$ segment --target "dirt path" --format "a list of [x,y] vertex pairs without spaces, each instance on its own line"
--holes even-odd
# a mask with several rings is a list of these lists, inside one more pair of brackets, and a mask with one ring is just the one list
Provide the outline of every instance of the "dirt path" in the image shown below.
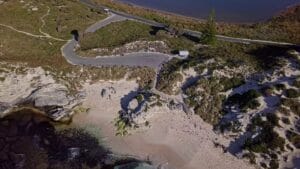
[[47,33],[43,32],[42,29],[46,24],[45,20],[43,19],[46,17],[50,14],[50,8],[47,6],[48,9],[46,14],[41,17],[40,19],[42,23],[41,27],[39,28],[39,32],[43,35],[38,35],[23,31],[17,29],[12,26],[4,24],[1,24],[0,22],[0,26],[7,28],[19,33],[29,36],[36,38],[46,38],[58,41],[68,41],[63,39],[57,38],[52,36]]

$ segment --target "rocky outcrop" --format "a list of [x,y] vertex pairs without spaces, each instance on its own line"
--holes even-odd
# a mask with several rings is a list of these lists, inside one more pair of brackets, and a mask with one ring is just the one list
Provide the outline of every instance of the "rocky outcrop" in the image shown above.
[[33,107],[46,113],[52,120],[58,121],[72,114],[72,109],[81,102],[84,97],[84,93],[80,93],[76,95],[70,95],[68,88],[64,85],[58,83],[54,80],[52,76],[48,75],[42,68],[35,68],[26,70],[21,74],[19,74],[14,71],[4,74],[5,73],[0,74],[6,79],[0,82],[0,116],[4,116],[8,113],[14,108],[22,106],[28,106]]
[[56,121],[58,121],[64,117],[71,115],[72,111],[72,110],[75,106],[79,104],[80,100],[81,99],[77,100],[79,98],[76,96],[72,96],[68,94],[68,90],[65,86],[58,84],[50,84],[37,89],[30,95],[29,96],[18,103],[16,103],[20,105],[27,104],[33,105],[32,106],[46,112],[49,117]]
[[118,47],[112,50],[105,48],[98,48],[90,50],[87,53],[88,55],[93,56],[102,57],[108,55],[123,55],[127,53],[142,52],[155,52],[166,53],[170,53],[169,48],[165,42],[161,41],[136,41],[131,43],[130,43],[123,45],[125,46]]
[[128,103],[126,103],[127,107],[123,107],[123,109],[119,111],[120,117],[120,118],[130,125],[138,125],[145,124],[153,114],[154,112],[151,111],[151,109],[156,107],[157,106],[162,106],[162,105],[161,101],[158,96],[148,91],[146,92],[140,92],[136,93],[136,95],[130,99],[125,99],[123,100],[127,100]]

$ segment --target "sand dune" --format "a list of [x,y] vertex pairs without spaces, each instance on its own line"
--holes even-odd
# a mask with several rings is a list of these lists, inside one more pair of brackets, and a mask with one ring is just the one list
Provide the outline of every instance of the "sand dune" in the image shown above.
[[[148,112],[156,114],[149,119],[151,127],[138,129],[134,131],[129,135],[124,137],[116,136],[113,121],[121,107],[120,103],[120,99],[131,91],[136,90],[138,86],[135,82],[122,80],[115,82],[101,82],[91,85],[85,85],[84,89],[87,91],[87,98],[83,106],[91,108],[89,114],[79,114],[75,115],[73,120],[74,124],[82,127],[87,126],[91,126],[100,129],[96,131],[102,136],[107,146],[112,147],[112,150],[118,153],[134,155],[143,158],[148,158],[153,161],[156,165],[160,165],[165,168],[180,169],[225,169],[229,168],[234,169],[249,169],[254,167],[242,160],[240,160],[228,153],[223,153],[223,149],[215,147],[213,141],[217,141],[225,145],[229,143],[229,140],[217,135],[212,131],[212,127],[204,122],[197,116],[188,118],[182,111],[171,111],[166,107],[157,108]],[[103,88],[108,88],[112,87],[116,90],[116,94],[102,98],[100,93]]]

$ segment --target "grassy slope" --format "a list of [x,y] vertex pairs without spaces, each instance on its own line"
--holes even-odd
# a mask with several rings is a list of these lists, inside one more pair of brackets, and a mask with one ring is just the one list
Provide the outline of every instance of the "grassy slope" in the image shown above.
[[[68,0],[64,0],[54,1],[55,0],[46,1],[40,2],[42,1],[35,0],[30,3],[26,1],[23,3],[18,2],[20,1],[13,0],[7,2],[0,6],[1,13],[0,14],[0,23],[9,25],[23,31],[39,34],[39,28],[41,27],[42,23],[40,18],[46,14],[49,6],[51,12],[43,19],[46,21],[46,25],[43,30],[51,35],[62,38],[71,38],[70,32],[73,30],[84,30],[88,26],[98,20],[105,17],[105,15],[97,12],[93,11],[77,1]],[[38,8],[38,11],[31,11],[30,5]],[[57,32],[57,27],[59,29]]]
[[106,48],[110,49],[110,50],[128,43],[140,40],[144,40],[149,41],[158,40],[165,41],[171,50],[171,51],[186,50],[192,50],[196,43],[183,36],[173,36],[169,35],[166,31],[162,30],[156,30],[150,26],[138,22],[132,21],[125,21],[121,22],[113,23],[99,30],[94,33],[89,33],[84,35],[80,40],[81,50],[84,52],[91,49],[98,48]]
[[84,35],[84,37],[80,39],[81,48],[82,50],[86,50],[96,48],[112,48],[116,47],[121,46],[127,43],[139,40],[149,40],[153,39],[153,36],[151,36],[150,32],[152,29],[150,26],[140,23],[132,21],[123,21],[125,22],[121,22],[113,23],[104,28],[100,29],[94,33],[92,33]]
[[[53,1],[55,0],[45,1],[42,2],[37,0],[32,1],[31,5],[39,7],[39,11],[30,11],[23,6],[28,2],[22,3],[16,0],[12,0],[0,5],[0,23],[9,25],[23,31],[36,34],[40,34],[39,29],[42,24],[40,17],[46,14],[49,5],[50,9],[50,15],[45,18],[46,25],[43,31],[48,33],[53,36],[67,39],[71,38],[70,32],[75,29],[83,30],[91,24],[105,17],[105,15],[92,11],[77,1],[67,0]],[[64,42],[59,42],[47,39],[41,39],[35,38],[18,33],[4,27],[0,27],[0,38],[1,50],[0,61],[28,63],[29,66],[34,66],[53,67],[55,64],[55,70],[64,71],[68,68],[71,69],[71,65],[68,64],[61,55],[60,49]],[[59,18],[61,27],[60,31],[56,31],[56,19]]]

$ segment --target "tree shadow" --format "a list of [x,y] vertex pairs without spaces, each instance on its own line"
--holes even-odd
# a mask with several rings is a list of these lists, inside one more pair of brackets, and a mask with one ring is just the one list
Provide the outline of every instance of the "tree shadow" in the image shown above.
[[132,91],[128,93],[128,94],[121,98],[120,102],[121,106],[122,109],[126,111],[128,111],[128,107],[131,100],[136,97],[139,93],[138,91]]
[[39,167],[39,169],[65,169],[70,168],[74,169],[93,168],[113,169],[117,165],[127,164],[132,162],[143,163],[144,161],[128,156],[121,157],[111,153],[110,150],[100,144],[99,139],[89,133],[83,129],[75,128],[63,129],[57,130],[53,124],[57,124],[53,122],[49,118],[41,114],[34,112],[29,109],[23,109],[13,113],[1,119],[0,120],[0,168],[20,168],[33,169]]
[[198,43],[200,43],[201,39],[199,37],[190,35],[191,34],[184,33],[182,36],[193,42]]
[[161,30],[165,30],[164,29],[159,27],[151,26],[151,30],[150,33],[149,31],[150,35],[154,36],[158,34],[157,33]]
[[77,41],[79,40],[79,34],[78,30],[72,30],[71,33],[72,34],[74,39]]
[[281,58],[282,58],[287,55],[287,51],[293,49],[294,49],[294,47],[286,46],[274,46],[268,45],[270,46],[261,46],[247,52],[247,54],[249,54],[255,57],[258,61],[260,65],[260,67],[264,68],[266,70],[277,67],[281,67],[283,63]]

